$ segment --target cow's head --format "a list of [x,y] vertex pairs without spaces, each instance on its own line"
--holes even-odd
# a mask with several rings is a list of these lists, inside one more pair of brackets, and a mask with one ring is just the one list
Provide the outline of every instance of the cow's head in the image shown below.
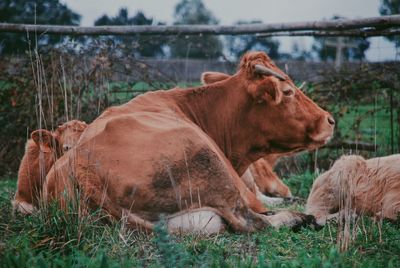
[[36,130],[31,133],[31,137],[41,151],[47,153],[56,153],[58,157],[71,148],[76,145],[76,144],[85,128],[87,127],[87,124],[84,122],[76,120],[71,120],[61,125],[53,132],[43,129]]
[[40,151],[44,153],[56,153],[59,157],[62,153],[62,147],[59,140],[55,134],[50,131],[43,129],[38,129],[40,130],[36,130],[31,133],[31,138],[36,144]]
[[61,145],[64,153],[70,149],[76,145],[83,131],[86,129],[87,125],[85,122],[77,120],[71,120],[58,127],[55,132],[55,135],[57,139]]
[[203,83],[214,83],[220,81],[226,81],[225,85],[236,87],[240,85],[241,88],[245,88],[249,101],[248,110],[246,114],[246,127],[260,134],[252,136],[254,147],[249,149],[256,151],[272,153],[277,153],[294,152],[309,149],[313,149],[323,145],[331,139],[335,123],[334,119],[328,112],[323,110],[304,94],[283,71],[279,69],[269,57],[265,53],[259,52],[248,52],[242,58],[238,72],[232,76],[223,73],[209,72],[203,73],[202,78]]

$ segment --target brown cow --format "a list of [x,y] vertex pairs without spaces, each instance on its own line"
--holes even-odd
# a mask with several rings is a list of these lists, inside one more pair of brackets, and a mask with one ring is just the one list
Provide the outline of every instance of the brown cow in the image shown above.
[[335,162],[331,169],[319,176],[314,183],[306,205],[306,213],[314,215],[320,225],[325,224],[326,220],[337,216],[342,213],[343,214],[345,209],[355,212],[357,214],[364,214],[394,220],[400,215],[400,154],[383,157],[374,158],[367,160],[360,156],[355,155],[343,156]]
[[66,203],[65,189],[71,196],[74,192],[73,185],[77,185],[81,194],[92,208],[100,207],[116,218],[125,218],[130,226],[152,230],[154,223],[165,215],[173,222],[191,214],[202,219],[204,214],[220,223],[222,218],[234,231],[253,231],[271,225],[278,226],[283,223],[293,224],[308,218],[299,213],[285,212],[271,216],[261,215],[266,210],[240,178],[251,163],[267,154],[291,152],[318,147],[325,144],[333,135],[334,121],[330,114],[320,108],[295,87],[292,81],[263,52],[251,52],[242,58],[238,72],[224,81],[205,86],[185,89],[177,88],[166,91],[148,92],[123,105],[109,108],[92,123],[87,128],[76,147],[68,152],[55,163],[55,168],[51,169],[46,179],[46,196],[48,201],[57,200],[63,208]]
[[85,122],[76,120],[72,120],[60,126],[53,132],[44,129],[36,130],[31,133],[31,139],[28,140],[25,147],[25,153],[21,161],[18,174],[17,191],[12,203],[15,210],[24,214],[30,214],[38,207],[42,188],[45,177],[57,158],[74,146],[77,142],[83,131],[87,126]]
[[[273,170],[277,160],[283,155],[279,154],[269,154],[251,164],[244,174],[241,176],[247,186],[257,197],[264,205],[274,205],[282,203],[285,199],[281,198],[272,198],[266,195],[278,196],[277,197],[291,198],[292,194],[288,186],[284,184]],[[214,83],[222,81],[230,77],[228,74],[217,72],[206,72],[201,75],[201,80],[204,85],[208,85]]]

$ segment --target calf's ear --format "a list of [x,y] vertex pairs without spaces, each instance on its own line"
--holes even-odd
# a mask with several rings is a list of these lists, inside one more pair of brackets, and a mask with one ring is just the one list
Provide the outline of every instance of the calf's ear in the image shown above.
[[267,77],[263,79],[258,81],[254,81],[250,84],[248,88],[248,92],[250,93],[257,103],[267,103],[278,104],[281,102],[283,94],[279,88],[278,81],[277,83],[277,78],[273,77]]
[[201,76],[201,81],[203,85],[205,85],[217,82],[222,81],[230,77],[230,75],[224,73],[218,72],[203,72]]
[[58,144],[57,138],[53,136],[53,135],[50,131],[42,129],[32,131],[31,136],[32,140],[35,142],[42,152],[46,152],[48,153],[54,151]]

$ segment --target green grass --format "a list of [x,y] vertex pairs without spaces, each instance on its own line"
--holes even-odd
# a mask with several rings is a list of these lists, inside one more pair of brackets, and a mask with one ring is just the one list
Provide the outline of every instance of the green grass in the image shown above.
[[[271,228],[251,234],[241,234],[227,233],[209,237],[194,235],[173,236],[166,232],[162,224],[158,225],[154,234],[150,235],[130,231],[122,228],[123,223],[103,221],[100,213],[94,213],[85,217],[79,217],[73,208],[66,213],[51,207],[46,213],[26,217],[12,214],[10,201],[15,191],[15,179],[0,180],[0,267],[130,267],[134,266],[167,267],[185,267],[189,266],[214,267],[400,267],[400,225],[383,222],[381,230],[383,236],[379,237],[379,225],[365,218],[364,226],[358,230],[358,236],[347,252],[339,253],[336,247],[337,228],[333,223],[318,231],[305,229],[295,232],[285,228],[277,230]],[[294,192],[302,197],[307,196],[309,187],[314,177],[311,173],[300,176],[293,177],[288,180]]]

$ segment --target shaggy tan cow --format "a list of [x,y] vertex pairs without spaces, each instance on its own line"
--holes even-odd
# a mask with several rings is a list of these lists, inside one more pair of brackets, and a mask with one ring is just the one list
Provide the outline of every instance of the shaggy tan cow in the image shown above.
[[385,218],[394,220],[400,215],[400,154],[383,157],[375,158],[367,160],[360,156],[355,155],[343,156],[335,162],[331,169],[319,176],[314,183],[306,205],[306,213],[314,215],[320,225],[325,224],[326,220],[335,217],[339,214],[340,210],[345,209],[353,211],[357,214],[364,214],[380,218]]
[[185,89],[177,88],[166,91],[161,90],[144,94],[123,105],[109,108],[89,125],[76,146],[57,161],[46,178],[46,196],[48,201],[56,200],[64,207],[66,200],[65,190],[72,196],[74,192],[74,184],[78,186],[81,194],[93,208],[102,208],[116,218],[125,218],[130,226],[152,230],[153,224],[163,216],[167,216],[170,228],[190,226],[186,220],[187,214],[203,223],[215,222],[211,232],[220,230],[222,220],[234,231],[253,231],[271,225],[277,226],[283,223],[294,224],[310,218],[300,213],[284,212],[271,216],[262,215],[266,210],[240,178],[251,163],[268,154],[283,153],[315,148],[325,144],[332,137],[334,121],[330,114],[320,108],[302,93],[286,75],[262,52],[251,52],[242,58],[238,72],[223,81],[209,85]]
[[[284,184],[273,170],[277,160],[283,155],[279,154],[269,154],[251,164],[241,178],[242,178],[247,186],[257,197],[264,205],[274,205],[282,203],[284,199],[278,197],[291,198],[292,194],[288,186]],[[230,76],[224,73],[216,72],[206,72],[201,75],[201,80],[204,85],[208,85],[214,83],[222,81],[230,77]],[[275,196],[271,198],[270,195]]]
[[28,140],[25,147],[25,153],[21,161],[18,174],[17,191],[12,202],[15,210],[24,214],[32,213],[38,206],[42,188],[45,177],[57,158],[74,146],[77,142],[83,131],[87,126],[85,122],[76,120],[72,120],[60,126],[53,132],[44,129],[36,130],[31,133],[31,139]]

